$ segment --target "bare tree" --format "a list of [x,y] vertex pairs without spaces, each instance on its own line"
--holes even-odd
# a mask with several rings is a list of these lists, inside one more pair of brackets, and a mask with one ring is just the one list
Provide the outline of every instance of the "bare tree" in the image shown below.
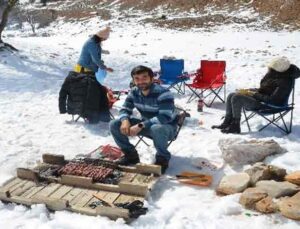
[[2,39],[2,33],[7,23],[9,14],[14,6],[15,6],[18,1],[19,0],[8,0],[8,1],[2,13],[2,18],[0,24],[0,45],[1,43],[5,46],[9,47],[14,50],[18,50],[16,49],[12,46],[8,44],[3,42]]
[[27,10],[25,12],[25,19],[29,24],[31,27],[32,31],[35,36],[36,32],[36,21],[34,15]]

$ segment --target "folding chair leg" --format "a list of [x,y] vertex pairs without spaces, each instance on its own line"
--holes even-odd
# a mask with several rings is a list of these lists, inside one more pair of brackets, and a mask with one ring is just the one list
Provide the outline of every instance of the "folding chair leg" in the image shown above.
[[138,136],[139,140],[138,141],[135,145],[134,147],[136,148],[139,144],[141,142],[142,142],[148,146],[149,147],[150,146],[143,138],[143,136]]
[[209,104],[209,105],[206,106],[211,107],[216,98],[219,98],[224,104],[225,101],[218,95],[222,88],[222,86],[216,93],[212,88],[211,90],[215,95],[213,99]]
[[79,114],[77,118],[75,118],[75,115],[72,115],[72,122],[77,122],[81,117]]
[[290,121],[289,132],[290,134],[292,131],[293,117],[293,108],[292,108],[290,117]]
[[114,120],[115,118],[111,111],[109,111],[109,113],[111,120]]
[[[194,99],[198,97],[200,99],[201,98],[197,92],[198,91],[193,89],[188,85],[186,85],[192,92],[193,93],[189,98],[187,102],[188,103],[189,103],[194,100]],[[202,92],[201,93],[202,95]]]
[[[249,121],[249,119],[246,114],[246,112],[244,108],[243,107],[244,118],[245,116],[245,121],[246,121],[249,132],[251,132],[251,128],[250,127],[248,119]],[[250,117],[252,115],[251,113]]]
[[283,123],[287,134],[289,133],[289,131],[285,121],[283,118],[282,114],[280,112],[280,117]]
[[226,84],[224,84],[224,104],[226,101]]
[[[274,118],[271,120],[266,117],[262,115],[259,115],[262,117],[269,122],[269,123],[260,129],[259,131],[261,131],[271,125],[271,124],[275,126],[287,134],[291,133],[290,132],[290,130],[288,130],[285,122],[283,117],[287,114],[288,114],[289,111],[287,111],[282,114],[281,112],[280,115],[276,118],[272,117]],[[282,121],[284,125],[285,129],[278,125],[276,122],[280,121],[278,120],[282,120]]]

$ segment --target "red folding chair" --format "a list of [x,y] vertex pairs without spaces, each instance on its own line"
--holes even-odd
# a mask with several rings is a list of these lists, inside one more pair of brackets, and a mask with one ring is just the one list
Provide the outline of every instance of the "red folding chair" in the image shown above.
[[[109,109],[111,110],[115,102],[116,102],[121,98],[119,97],[123,94],[128,94],[128,91],[124,90],[120,91],[114,91],[111,89],[107,87],[106,86],[107,92],[107,96],[109,105]],[[114,116],[110,110],[110,115],[111,119],[115,119]]]
[[[192,83],[186,85],[193,93],[188,100],[189,103],[196,98],[202,98],[204,99],[213,94],[213,100],[209,103],[204,102],[206,106],[210,107],[217,98],[222,102],[225,103],[226,95],[226,76],[225,72],[226,66],[226,61],[217,61],[201,60],[201,68],[197,70],[197,72],[188,76],[195,77]],[[224,87],[224,98],[220,97],[220,92]]]

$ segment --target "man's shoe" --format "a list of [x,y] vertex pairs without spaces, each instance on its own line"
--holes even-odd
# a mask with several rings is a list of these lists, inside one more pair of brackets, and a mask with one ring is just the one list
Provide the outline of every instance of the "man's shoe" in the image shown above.
[[165,173],[167,169],[169,164],[169,160],[168,160],[165,158],[161,156],[156,156],[155,166],[156,165],[162,166],[161,167],[161,173],[163,174]]
[[241,133],[240,123],[240,119],[233,119],[232,123],[226,128],[221,130],[222,133],[226,133],[239,134]]
[[119,165],[123,165],[125,166],[130,165],[134,165],[138,163],[140,163],[139,155],[138,154],[136,150],[129,152],[125,152],[123,150],[124,154],[124,155],[118,162]]

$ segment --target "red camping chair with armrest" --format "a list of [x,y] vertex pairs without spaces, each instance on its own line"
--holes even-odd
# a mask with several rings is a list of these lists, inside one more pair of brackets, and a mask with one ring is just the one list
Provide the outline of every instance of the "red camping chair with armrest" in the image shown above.
[[[217,61],[201,60],[201,68],[197,70],[197,72],[188,76],[194,77],[192,84],[185,84],[193,93],[187,101],[190,102],[196,98],[203,98],[205,99],[211,95],[213,96],[212,100],[208,103],[204,101],[206,106],[210,107],[217,98],[222,102],[225,103],[226,95],[226,76],[225,72],[226,66],[226,61]],[[223,88],[224,90],[224,98],[221,97],[220,93]]]

